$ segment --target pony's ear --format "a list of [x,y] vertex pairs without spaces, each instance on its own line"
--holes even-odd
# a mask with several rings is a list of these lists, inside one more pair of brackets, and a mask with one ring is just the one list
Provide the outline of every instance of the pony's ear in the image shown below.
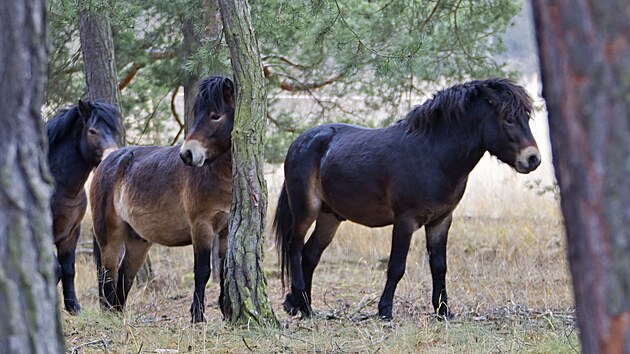
[[89,101],[87,102],[80,99],[78,103],[78,109],[80,116],[86,119],[90,117],[92,110],[93,109],[91,104]]
[[499,94],[496,89],[493,88],[486,84],[484,85],[480,85],[479,88],[481,92],[482,95],[490,105],[494,106],[499,100]]
[[223,83],[223,93],[225,101],[234,103],[235,101],[235,95],[234,84],[232,80],[226,77]]

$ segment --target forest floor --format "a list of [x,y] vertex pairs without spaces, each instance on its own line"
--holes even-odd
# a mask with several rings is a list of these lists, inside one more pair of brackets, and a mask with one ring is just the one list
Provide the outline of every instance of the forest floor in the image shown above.
[[[265,263],[269,297],[282,328],[235,328],[223,322],[217,303],[219,285],[213,280],[207,286],[206,323],[191,325],[189,312],[193,288],[193,260],[191,247],[173,248],[154,246],[150,252],[155,275],[154,279],[131,290],[127,310],[123,315],[101,313],[98,304],[95,269],[90,253],[82,249],[77,260],[77,291],[83,310],[79,316],[71,316],[62,310],[63,329],[68,353],[401,353],[580,353],[570,280],[564,246],[564,232],[556,198],[543,183],[523,185],[523,180],[510,174],[500,178],[502,185],[515,185],[520,188],[499,188],[483,174],[471,177],[467,193],[456,213],[449,237],[447,286],[450,306],[456,318],[448,321],[438,321],[433,314],[431,303],[431,281],[423,229],[414,235],[407,263],[407,270],[396,291],[393,321],[385,322],[377,318],[377,304],[385,282],[387,259],[390,247],[391,228],[371,229],[345,222],[315,272],[313,287],[313,307],[317,314],[311,319],[292,318],[281,309],[286,289],[282,289],[277,258],[271,235],[266,234]],[[269,216],[273,213],[279,182],[270,184]],[[87,220],[84,229],[90,228]]]

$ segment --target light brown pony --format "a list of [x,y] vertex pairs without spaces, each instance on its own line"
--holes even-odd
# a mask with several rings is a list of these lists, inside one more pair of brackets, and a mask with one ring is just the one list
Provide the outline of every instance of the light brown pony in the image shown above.
[[153,242],[171,247],[193,244],[195,289],[191,310],[193,322],[204,322],[204,291],[211,272],[210,258],[215,238],[219,236],[219,254],[221,261],[225,253],[228,215],[231,201],[232,189],[231,134],[233,126],[235,105],[234,86],[230,79],[223,77],[211,77],[200,81],[194,109],[195,119],[183,146],[165,147],[129,147],[117,150],[101,163],[94,175],[90,196],[95,235],[95,256],[97,264],[99,293],[102,308],[123,311],[129,290]]

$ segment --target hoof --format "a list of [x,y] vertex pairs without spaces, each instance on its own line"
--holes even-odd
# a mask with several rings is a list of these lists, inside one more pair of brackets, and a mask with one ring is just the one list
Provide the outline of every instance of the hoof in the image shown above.
[[192,316],[191,323],[201,323],[205,322],[204,312],[197,308],[191,308],[191,314]]
[[64,302],[65,308],[68,313],[72,315],[79,315],[81,311],[81,307],[79,304],[78,300],[74,299],[70,300],[64,300]]
[[383,305],[379,304],[378,314],[380,319],[384,321],[391,321],[393,317],[392,314],[392,305],[390,304]]
[[191,323],[195,324],[196,323],[202,323],[206,322],[203,314],[199,314],[201,315],[193,315],[191,321]]
[[301,313],[303,317],[311,317],[312,311],[309,305],[306,300],[304,293],[300,293],[296,294],[292,293],[288,293],[283,304],[284,309],[290,316],[295,316]]
[[436,309],[436,313],[437,319],[441,321],[447,320],[451,320],[455,317],[454,316],[446,304],[442,304],[442,306]]
[[379,318],[381,321],[388,322],[392,321],[393,317],[391,314],[387,315],[380,315],[379,313]]

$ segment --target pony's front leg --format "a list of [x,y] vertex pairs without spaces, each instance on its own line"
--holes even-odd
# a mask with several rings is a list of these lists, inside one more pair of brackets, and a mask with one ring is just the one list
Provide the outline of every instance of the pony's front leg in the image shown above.
[[418,227],[413,220],[402,220],[394,223],[392,238],[392,243],[388,265],[386,285],[379,302],[378,308],[379,318],[386,320],[392,320],[393,297],[398,283],[404,274],[406,266],[406,261],[410,245],[410,241],[413,233]]
[[205,303],[205,289],[211,273],[211,257],[213,238],[215,237],[213,227],[203,222],[192,227],[192,239],[194,255],[194,281],[195,285],[192,304],[190,310],[192,318],[192,323],[199,323],[205,321],[204,315]]
[[447,298],[447,294],[445,286],[445,278],[447,270],[446,253],[446,248],[448,236],[448,232],[452,222],[452,213],[444,218],[425,226],[426,234],[426,242],[429,259],[433,285],[432,299],[432,303],[436,312],[440,318],[451,318],[452,315],[448,306]]
[[57,243],[57,249],[59,266],[58,269],[60,272],[59,276],[62,283],[64,305],[66,310],[73,315],[79,314],[81,309],[76,295],[74,282],[75,276],[75,254],[80,232],[80,228],[77,226],[71,233],[69,237],[63,239]]

